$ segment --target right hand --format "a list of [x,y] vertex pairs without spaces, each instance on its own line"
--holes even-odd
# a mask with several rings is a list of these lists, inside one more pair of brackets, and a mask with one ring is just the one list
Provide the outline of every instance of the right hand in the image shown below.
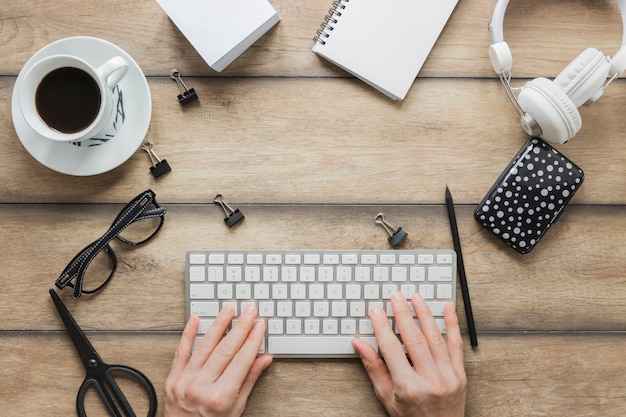
[[383,360],[371,345],[356,338],[353,343],[373,384],[377,396],[391,416],[430,416],[463,417],[465,405],[467,380],[463,360],[463,343],[457,318],[452,302],[445,306],[444,313],[448,343],[442,336],[424,299],[418,293],[411,298],[421,326],[421,331],[415,322],[404,295],[397,293],[391,299],[394,316],[407,352],[405,353],[400,341],[390,326],[389,321],[381,307],[372,308],[370,315],[378,344]]

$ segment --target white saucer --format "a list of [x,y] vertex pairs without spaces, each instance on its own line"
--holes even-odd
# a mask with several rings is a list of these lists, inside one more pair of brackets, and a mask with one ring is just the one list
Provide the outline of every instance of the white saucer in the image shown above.
[[[137,63],[124,51],[112,43],[97,38],[87,37],[70,37],[51,43],[34,54],[27,62],[18,76],[14,87],[12,99],[12,115],[14,126],[18,136],[26,150],[38,161],[45,166],[60,173],[78,176],[96,175],[116,168],[131,157],[143,141],[150,123],[152,106],[150,92],[146,78]],[[112,139],[97,146],[77,146],[71,143],[57,142],[42,137],[31,129],[20,113],[17,95],[21,82],[21,78],[34,62],[47,56],[61,53],[78,55],[97,67],[113,56],[121,56],[127,60],[129,67],[127,74],[118,85],[123,94],[125,119],[119,130]]]

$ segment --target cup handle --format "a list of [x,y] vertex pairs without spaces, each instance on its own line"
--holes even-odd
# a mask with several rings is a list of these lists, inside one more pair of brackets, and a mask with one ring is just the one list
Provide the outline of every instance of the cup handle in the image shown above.
[[109,88],[115,87],[123,78],[126,74],[128,70],[128,64],[125,59],[119,56],[117,56],[112,58],[96,69],[98,76],[104,79]]

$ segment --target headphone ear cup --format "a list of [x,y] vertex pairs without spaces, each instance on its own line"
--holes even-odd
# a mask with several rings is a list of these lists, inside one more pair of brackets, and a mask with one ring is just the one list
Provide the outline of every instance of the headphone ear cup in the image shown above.
[[[519,104],[526,114],[522,119],[523,123],[534,120],[540,129],[540,137],[548,141],[559,143],[565,143],[579,131],[582,125],[582,121],[576,105],[572,101],[556,84],[546,78],[537,78],[527,83],[519,94],[518,100]],[[529,132],[528,127],[524,126],[525,130]]]
[[602,52],[594,48],[587,48],[573,61],[554,79],[554,83],[564,92],[565,92],[575,105],[579,107],[584,104],[590,104],[594,102],[601,96],[603,91],[602,87],[608,76],[611,65]]

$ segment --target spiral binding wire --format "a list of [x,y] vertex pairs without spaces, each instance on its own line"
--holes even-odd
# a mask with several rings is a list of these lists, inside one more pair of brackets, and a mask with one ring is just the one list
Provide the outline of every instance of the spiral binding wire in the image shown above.
[[332,7],[329,9],[327,17],[325,15],[324,22],[320,24],[321,28],[316,32],[317,34],[313,39],[314,41],[323,45],[326,44],[325,39],[330,37],[330,32],[334,29],[334,25],[338,23],[336,17],[340,17],[345,9],[347,4],[351,0],[336,0],[332,2]]

